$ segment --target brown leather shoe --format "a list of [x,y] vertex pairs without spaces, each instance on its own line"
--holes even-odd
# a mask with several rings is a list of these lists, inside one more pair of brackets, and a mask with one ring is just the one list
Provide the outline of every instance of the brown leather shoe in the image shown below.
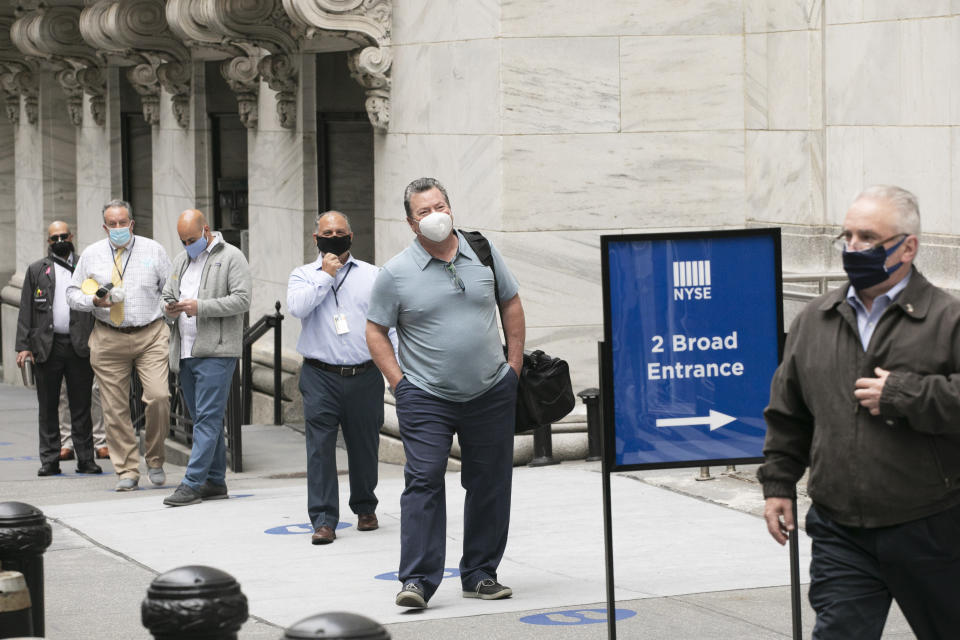
[[109,458],[109,451],[107,445],[102,447],[96,448],[95,452],[96,454],[96,458],[101,459],[105,459]]
[[336,538],[335,530],[328,526],[324,525],[317,528],[311,538],[312,544],[317,545],[332,543]]
[[357,531],[370,531],[378,529],[378,520],[375,513],[368,513],[366,514],[358,514],[358,518]]
[[75,455],[73,449],[64,447],[60,450],[59,459],[62,460],[70,460],[74,459]]

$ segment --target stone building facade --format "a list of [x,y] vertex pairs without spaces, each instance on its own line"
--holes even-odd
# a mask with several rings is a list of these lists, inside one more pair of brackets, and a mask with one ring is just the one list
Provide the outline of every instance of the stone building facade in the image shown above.
[[[601,0],[586,4],[580,0],[25,0],[0,3],[0,91],[7,113],[0,121],[0,276],[3,280],[3,359],[10,362],[19,283],[25,266],[44,252],[45,227],[57,217],[75,223],[81,247],[100,237],[100,205],[122,194],[134,203],[137,228],[177,252],[174,222],[182,208],[200,207],[236,242],[245,237],[255,281],[253,317],[269,311],[283,296],[289,270],[316,256],[309,234],[317,210],[338,207],[352,216],[359,256],[381,264],[411,241],[401,202],[402,188],[414,177],[433,175],[448,185],[457,226],[485,230],[502,250],[521,282],[530,345],[570,360],[577,389],[596,384],[595,342],[602,337],[600,235],[663,230],[776,226],[783,228],[785,271],[810,272],[839,269],[829,244],[852,196],[865,184],[888,181],[912,189],[920,198],[925,240],[919,264],[936,283],[956,289],[960,192],[960,7],[956,0]],[[300,326],[285,322],[284,343],[291,349]],[[15,381],[16,371],[5,365],[4,380]]]

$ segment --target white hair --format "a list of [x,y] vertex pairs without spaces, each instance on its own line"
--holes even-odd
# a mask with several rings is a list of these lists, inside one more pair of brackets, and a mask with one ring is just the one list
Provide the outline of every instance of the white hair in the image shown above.
[[918,201],[917,197],[908,190],[892,185],[873,185],[864,189],[854,200],[855,202],[865,198],[888,201],[893,205],[897,214],[897,221],[896,226],[899,233],[914,235],[919,237],[921,229]]

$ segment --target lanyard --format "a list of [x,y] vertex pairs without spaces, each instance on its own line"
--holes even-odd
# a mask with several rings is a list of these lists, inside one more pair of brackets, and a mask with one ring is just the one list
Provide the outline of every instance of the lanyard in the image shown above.
[[[133,248],[135,244],[135,235],[133,241],[130,246],[127,250],[128,255],[123,267],[119,274],[121,283],[123,282],[123,278],[131,257]],[[111,243],[110,247],[112,252],[113,262],[113,266],[116,267],[117,266],[116,255],[116,251]]]
[[337,294],[339,290],[343,285],[345,281],[348,276],[350,271],[354,265],[354,262],[349,262],[345,268],[345,272],[343,277],[340,282],[337,286],[332,288],[335,300],[338,310],[340,309],[339,300],[338,302]]

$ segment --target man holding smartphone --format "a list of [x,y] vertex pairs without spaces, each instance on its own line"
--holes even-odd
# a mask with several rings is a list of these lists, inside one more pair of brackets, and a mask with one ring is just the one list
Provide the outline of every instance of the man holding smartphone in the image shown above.
[[169,330],[161,318],[161,293],[170,271],[170,261],[162,245],[149,238],[133,235],[134,222],[131,205],[123,200],[112,200],[103,206],[103,228],[107,237],[90,245],[82,253],[67,291],[68,303],[74,310],[92,312],[96,320],[89,342],[91,365],[99,381],[110,459],[119,478],[115,491],[137,490],[140,477],[138,443],[130,415],[130,387],[134,366],[143,388],[143,400],[146,406],[145,439],[148,474],[153,485],[164,485],[164,440],[169,428],[168,352]]

